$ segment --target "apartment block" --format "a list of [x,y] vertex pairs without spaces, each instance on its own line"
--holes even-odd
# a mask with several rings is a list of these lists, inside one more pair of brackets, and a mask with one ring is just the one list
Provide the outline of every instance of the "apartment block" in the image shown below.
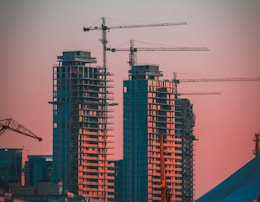
[[192,106],[188,100],[177,99],[176,84],[172,81],[162,79],[163,75],[158,66],[154,65],[138,65],[132,67],[129,71],[129,78],[123,82],[123,150],[123,184],[122,189],[124,202],[145,202],[161,202],[162,198],[167,201],[192,201],[193,193],[193,143],[194,137],[192,133],[194,124],[194,117],[192,111]]
[[67,51],[58,57],[58,65],[53,66],[53,101],[51,102],[53,105],[53,172],[54,184],[60,180],[62,181],[64,190],[68,190],[76,195],[81,195],[102,201],[113,201],[114,196],[111,194],[115,191],[110,187],[113,187],[113,174],[114,170],[109,168],[108,157],[112,148],[109,146],[112,127],[110,121],[112,109],[110,108],[113,97],[111,90],[112,75],[106,69],[102,67],[95,66],[96,58],[92,57],[90,52],[82,51]]
[[194,180],[193,175],[194,171],[193,169],[194,165],[194,161],[193,156],[194,156],[193,147],[193,142],[196,138],[193,133],[193,128],[195,125],[195,117],[193,111],[193,106],[188,99],[183,99],[177,98],[175,101],[175,122],[176,130],[175,128],[176,144],[176,148],[175,155],[181,157],[181,161],[178,162],[176,166],[176,184],[178,188],[175,192],[176,194],[176,201],[194,202]]
[[143,65],[141,66],[133,66],[129,73],[129,80],[125,80],[123,86],[123,103],[124,107],[123,111],[124,121],[123,127],[124,131],[123,144],[124,142],[124,174],[123,201],[133,201],[137,202],[150,201],[150,202],[161,201],[161,180],[160,157],[160,135],[163,134],[165,139],[164,141],[165,165],[166,185],[172,199],[174,198],[175,178],[175,129],[174,83],[167,80],[159,80],[163,76],[158,66],[150,65]]

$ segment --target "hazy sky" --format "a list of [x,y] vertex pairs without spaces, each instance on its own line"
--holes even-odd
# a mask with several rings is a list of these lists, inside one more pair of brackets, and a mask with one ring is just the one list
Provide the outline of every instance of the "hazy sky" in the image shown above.
[[[95,25],[100,27],[102,15],[107,18],[107,25],[120,25],[186,21],[188,25],[151,28],[125,29],[110,30],[108,34],[108,46],[114,47],[127,48],[131,39],[169,46],[208,47],[210,52],[141,52],[137,54],[138,62],[142,63],[159,64],[165,78],[171,79],[173,72],[178,72],[179,78],[196,78],[200,75],[206,75],[224,77],[260,77],[260,1],[256,0],[199,0],[195,1],[187,0],[150,0],[136,1],[112,0],[108,1],[88,0],[65,1],[61,0],[0,0],[0,46],[1,50],[0,59],[0,119],[13,118],[43,138],[43,142],[39,144],[36,140],[11,132],[6,132],[0,138],[0,147],[24,147],[29,150],[31,154],[52,154],[52,106],[47,102],[52,100],[52,67],[56,63],[56,57],[66,50],[91,50],[92,56],[97,57],[98,65],[102,65],[102,51],[100,41],[101,31],[83,32],[81,27]],[[180,92],[194,92],[217,91],[223,94],[216,96],[187,96],[192,101],[196,118],[195,135],[200,139],[195,144],[195,194],[197,198],[212,188],[248,161],[253,158],[252,152],[254,145],[252,141],[255,133],[260,131],[260,82],[223,83],[184,83],[179,86]],[[115,109],[115,138],[114,151],[116,160],[122,156],[122,80],[128,78],[127,72],[129,68],[127,63],[128,57],[128,52],[108,53],[108,69],[115,74],[115,97],[119,105]],[[136,41],[136,46],[145,47],[150,45],[138,44]]]

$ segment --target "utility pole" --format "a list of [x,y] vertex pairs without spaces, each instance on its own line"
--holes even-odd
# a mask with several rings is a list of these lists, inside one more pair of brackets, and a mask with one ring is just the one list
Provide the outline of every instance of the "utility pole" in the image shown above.
[[255,143],[255,148],[254,152],[253,152],[256,157],[260,152],[259,144],[260,140],[259,137],[259,133],[256,133],[255,135],[255,139],[253,140]]

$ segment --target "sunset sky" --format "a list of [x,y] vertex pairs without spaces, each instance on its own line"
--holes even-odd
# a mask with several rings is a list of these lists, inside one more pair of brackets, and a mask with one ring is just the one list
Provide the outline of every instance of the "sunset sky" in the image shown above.
[[[115,29],[108,31],[108,46],[119,48],[128,48],[130,39],[147,43],[134,43],[140,47],[149,47],[155,44],[167,47],[183,46],[188,47],[206,47],[211,51],[205,52],[137,52],[137,61],[141,63],[158,64],[166,79],[173,79],[173,72],[178,72],[178,78],[223,77],[260,77],[260,0],[199,0],[195,1],[189,0],[146,0],[140,1],[112,0],[108,1],[94,0],[77,0],[73,1],[63,0],[0,0],[0,99],[0,120],[10,117],[24,125],[43,139],[42,143],[30,138],[11,132],[7,132],[0,136],[0,147],[15,147],[28,149],[31,154],[52,154],[52,107],[48,102],[52,100],[52,66],[57,63],[57,56],[68,50],[86,50],[92,52],[92,56],[97,58],[98,65],[102,65],[101,31],[82,32],[82,26],[101,26],[101,17],[106,17],[108,25],[119,25],[142,24],[170,22],[187,22],[187,25],[150,28],[124,29]],[[220,92],[222,95],[214,95],[186,96],[193,104],[196,121],[194,133],[199,140],[195,144],[195,198],[199,197],[215,186],[247,162],[253,158],[252,151],[254,147],[253,140],[254,134],[260,132],[260,82],[227,82],[213,83],[206,82],[202,83],[181,83],[178,90],[183,93],[200,92]],[[115,109],[115,130],[114,147],[115,159],[122,158],[122,83],[124,79],[128,79],[128,52],[119,52],[113,53],[107,52],[108,70],[114,74],[115,98],[119,105]]]

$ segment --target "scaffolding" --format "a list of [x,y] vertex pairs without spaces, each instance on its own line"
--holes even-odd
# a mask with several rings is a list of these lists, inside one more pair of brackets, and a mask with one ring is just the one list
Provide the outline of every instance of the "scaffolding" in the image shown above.
[[58,56],[58,66],[53,66],[53,101],[51,102],[53,105],[53,145],[54,177],[56,181],[60,178],[63,180],[64,188],[69,190],[78,195],[83,195],[104,201],[108,201],[114,197],[108,194],[112,193],[113,179],[110,173],[114,171],[109,168],[108,160],[109,150],[113,148],[110,145],[109,137],[112,136],[109,132],[113,129],[112,124],[109,120],[114,117],[112,115],[111,103],[114,98],[112,90],[113,84],[112,74],[102,67],[92,66],[93,63],[96,63],[96,59],[91,56],[90,52],[78,51],[71,51],[69,52],[63,52],[63,56]]

